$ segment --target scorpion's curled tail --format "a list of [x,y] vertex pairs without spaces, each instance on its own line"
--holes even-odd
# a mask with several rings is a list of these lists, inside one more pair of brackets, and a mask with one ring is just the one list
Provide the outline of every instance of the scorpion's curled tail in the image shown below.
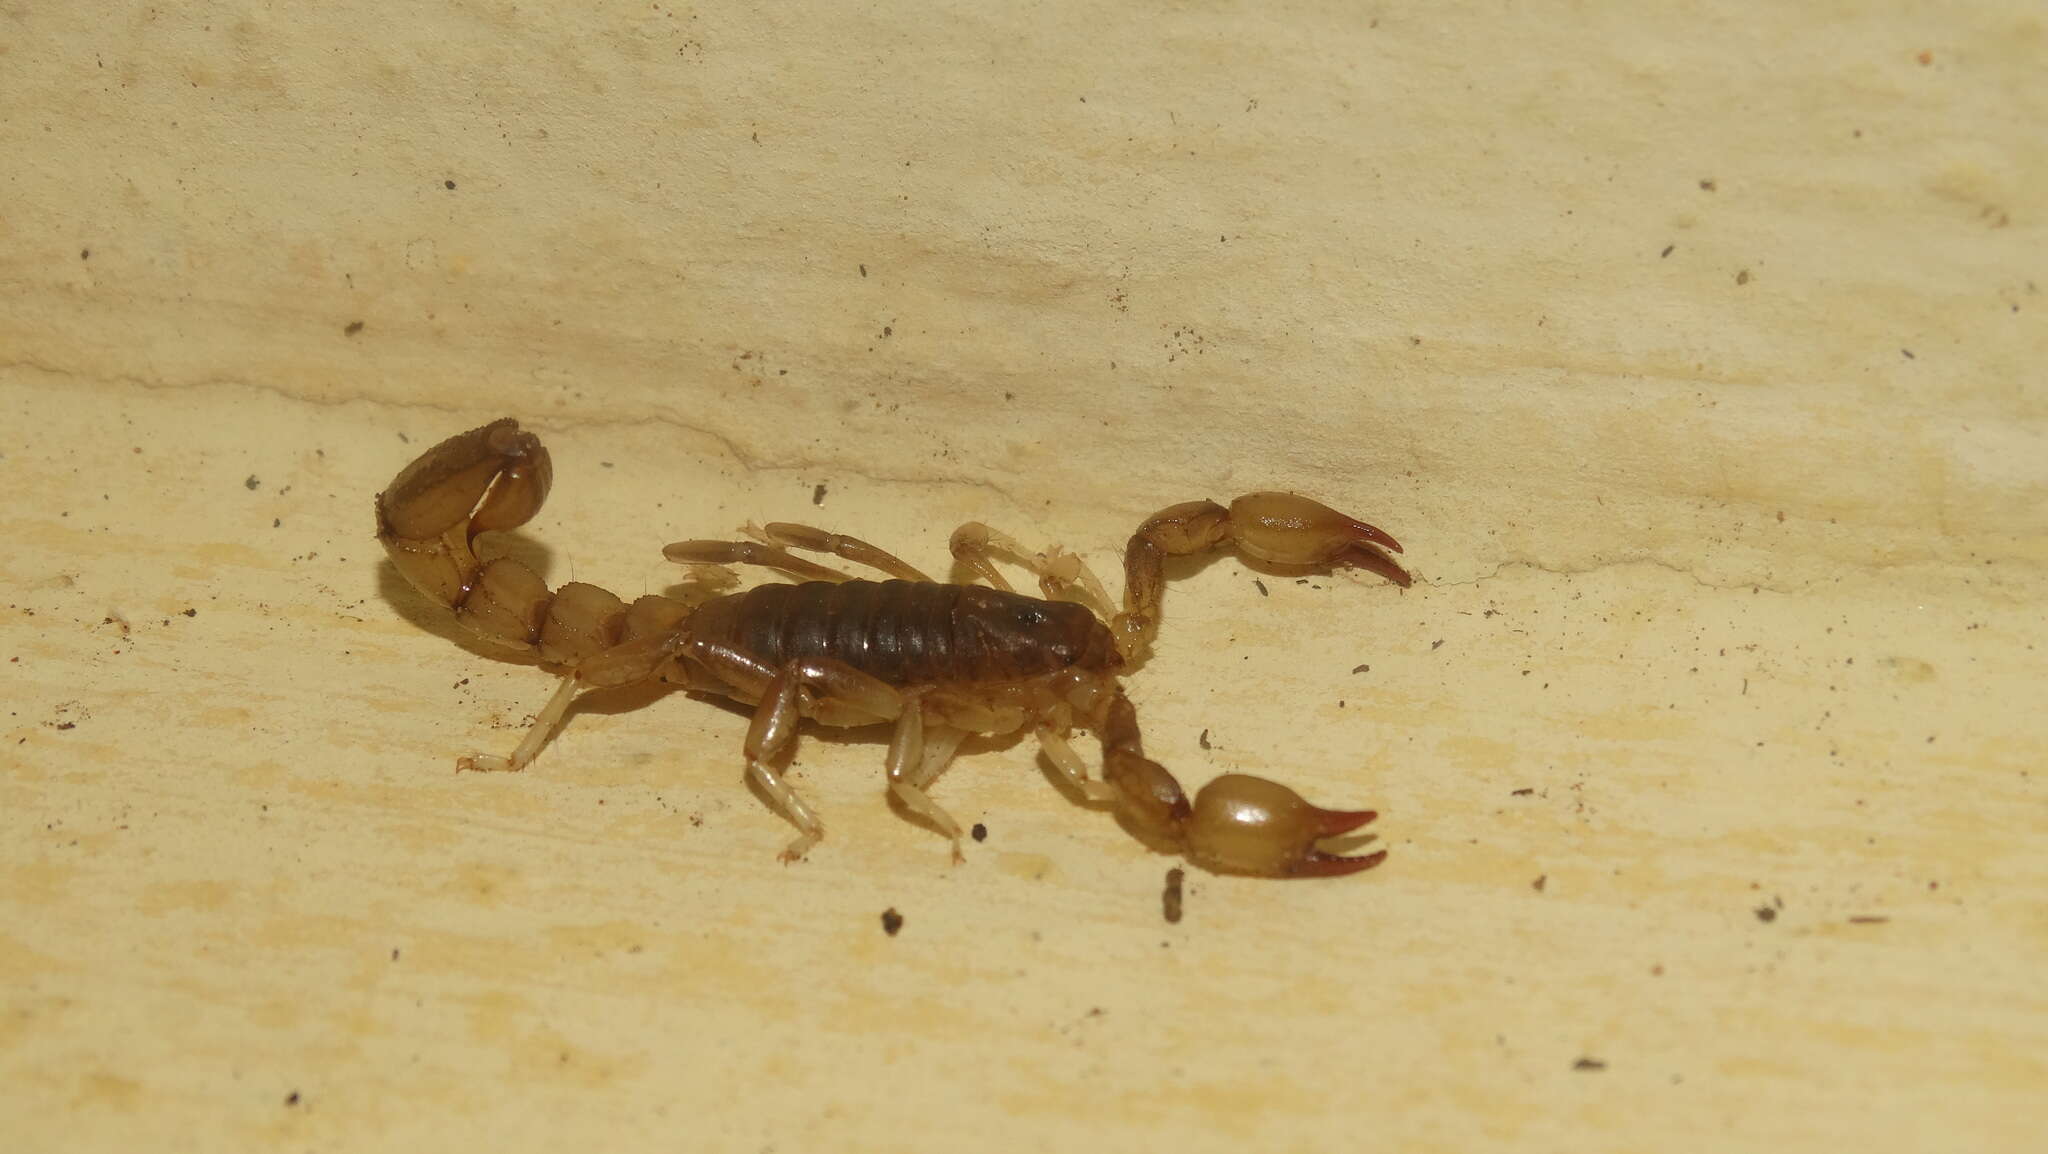
[[1352,832],[1377,818],[1376,811],[1334,811],[1312,805],[1288,786],[1248,774],[1226,774],[1211,780],[1190,802],[1179,782],[1160,764],[1144,756],[1134,708],[1120,690],[1106,700],[1097,730],[1104,748],[1103,777],[1115,792],[1117,808],[1130,824],[1152,840],[1207,870],[1270,877],[1327,877],[1353,873],[1376,866],[1386,857],[1385,850],[1352,857],[1319,850],[1318,841]]
[[630,606],[606,589],[574,581],[554,591],[533,571],[512,558],[480,559],[472,546],[480,533],[516,528],[532,518],[544,502],[552,479],[550,457],[537,438],[507,417],[440,442],[403,469],[377,498],[377,535],[396,568],[415,588],[452,611],[480,639],[572,669],[626,640],[667,630],[688,613],[683,604],[657,596],[644,597]]

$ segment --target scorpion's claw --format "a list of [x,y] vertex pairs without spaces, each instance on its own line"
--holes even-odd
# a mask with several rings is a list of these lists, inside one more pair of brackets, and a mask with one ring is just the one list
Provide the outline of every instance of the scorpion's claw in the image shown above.
[[1198,792],[1184,827],[1186,857],[1194,864],[1213,871],[1273,877],[1330,877],[1361,871],[1377,865],[1387,856],[1384,851],[1353,857],[1327,853],[1316,848],[1317,841],[1351,832],[1374,820],[1377,812],[1328,810],[1312,805],[1288,787],[1266,779],[1242,774],[1226,774],[1211,781]]
[[1354,566],[1367,569],[1405,587],[1412,578],[1382,550],[1401,553],[1399,542],[1383,531],[1311,499],[1287,493],[1261,492],[1241,496],[1230,504],[1229,529],[1241,549],[1254,557],[1279,564],[1318,567]]

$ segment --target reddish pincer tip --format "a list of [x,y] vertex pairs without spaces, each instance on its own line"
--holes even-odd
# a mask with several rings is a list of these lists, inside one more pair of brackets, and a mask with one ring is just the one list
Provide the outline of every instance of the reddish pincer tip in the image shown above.
[[1411,586],[1413,578],[1400,564],[1379,550],[1366,545],[1354,543],[1346,550],[1341,559],[1345,563],[1374,573],[1404,588]]
[[1337,877],[1364,871],[1380,865],[1387,856],[1387,851],[1383,850],[1355,857],[1331,854],[1316,850],[1310,850],[1305,858],[1290,869],[1289,876],[1302,878]]
[[1317,838],[1323,838],[1339,836],[1363,827],[1378,818],[1377,811],[1338,811],[1318,808],[1314,816]]
[[1399,554],[1404,551],[1401,545],[1389,534],[1375,526],[1352,518],[1347,518],[1352,529],[1360,538]]

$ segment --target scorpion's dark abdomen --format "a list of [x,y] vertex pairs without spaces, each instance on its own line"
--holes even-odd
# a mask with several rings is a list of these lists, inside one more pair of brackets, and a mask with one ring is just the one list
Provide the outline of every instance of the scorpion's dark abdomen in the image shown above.
[[1017,680],[1072,667],[1103,670],[1117,663],[1111,635],[1089,610],[1077,604],[1047,601],[983,587],[894,580],[858,581],[764,585],[700,610],[691,633],[698,639],[723,642],[773,666],[798,658],[832,658],[894,685],[987,683]]

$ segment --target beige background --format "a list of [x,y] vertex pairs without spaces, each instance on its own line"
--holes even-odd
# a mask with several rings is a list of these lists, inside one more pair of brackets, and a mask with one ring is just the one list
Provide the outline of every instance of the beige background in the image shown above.
[[[11,1149],[1443,1150],[2026,1150],[2048,1125],[2048,624],[2047,34],[2039,5],[1399,5],[758,5],[40,4],[0,5],[0,575],[0,1127]],[[1162,859],[1055,791],[1022,744],[960,761],[936,796],[991,833],[963,865],[881,801],[879,741],[806,737],[795,772],[832,831],[806,864],[775,863],[788,829],[740,783],[741,715],[679,695],[594,701],[523,776],[454,776],[455,754],[508,748],[549,689],[542,672],[484,655],[389,575],[371,539],[371,496],[424,444],[497,415],[520,416],[557,454],[557,494],[522,547],[549,571],[638,595],[676,580],[658,546],[759,518],[810,519],[940,566],[946,529],[970,517],[1083,549],[1107,572],[1135,522],[1166,502],[1275,486],[1315,493],[1401,537],[1419,580],[1408,592],[1354,574],[1299,584],[1222,558],[1175,585],[1158,658],[1131,680],[1155,752],[1193,785],[1230,768],[1272,775],[1327,803],[1378,805],[1385,867],[1334,883],[1190,877],[1185,921],[1161,920]]]

